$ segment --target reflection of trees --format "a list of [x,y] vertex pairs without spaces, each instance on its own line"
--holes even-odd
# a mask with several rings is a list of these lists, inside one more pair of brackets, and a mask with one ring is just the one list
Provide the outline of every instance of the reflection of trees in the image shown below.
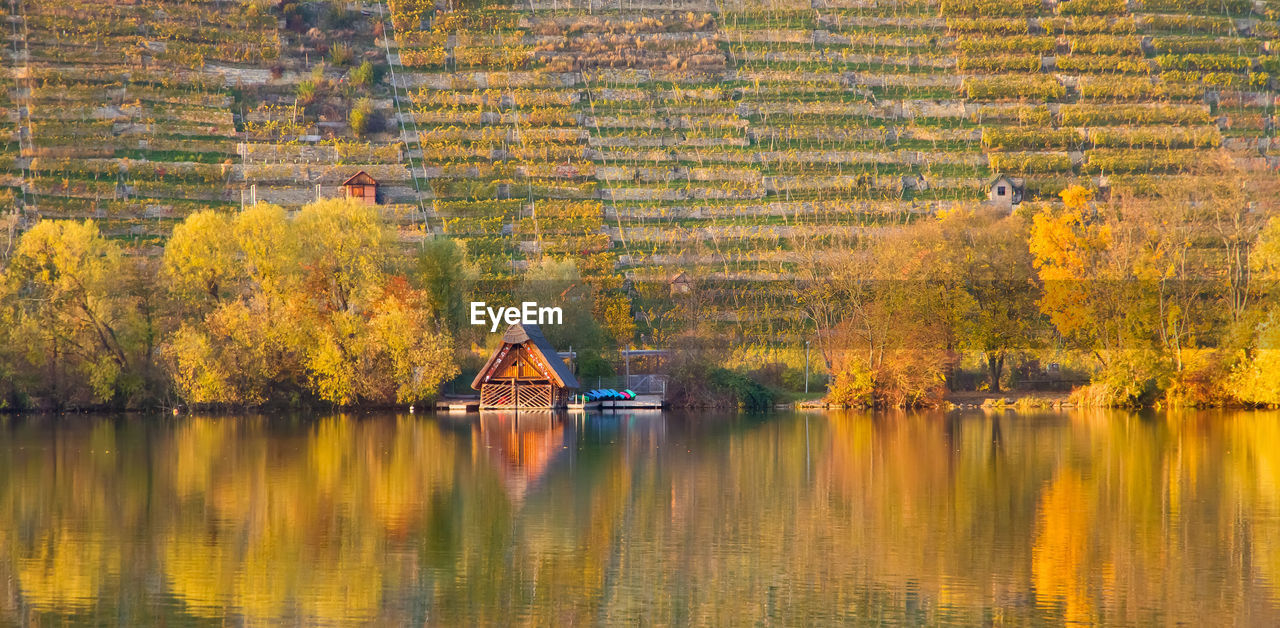
[[1087,623],[1096,619],[1088,584],[1089,553],[1093,531],[1094,513],[1092,509],[1095,500],[1075,471],[1067,468],[1051,482],[1044,492],[1037,521],[1035,542],[1032,553],[1033,582],[1039,604],[1060,603],[1064,605],[1064,618],[1071,623]]
[[[24,602],[36,611],[97,607],[159,573],[181,612],[211,618],[234,612],[254,622],[375,620],[384,610],[383,591],[410,588],[416,567],[417,537],[441,501],[433,497],[452,491],[457,444],[430,421],[399,419],[364,421],[338,417],[294,428],[280,428],[263,419],[186,419],[170,431],[131,422],[117,430],[111,420],[94,421],[91,428],[30,425],[11,439],[33,445],[24,449],[1,448],[10,481],[1,488],[0,539],[13,539],[0,562],[15,573]],[[16,538],[12,532],[29,527],[42,532],[38,538]]]
[[859,619],[916,623],[1196,622],[1268,624],[1280,620],[1280,421],[1273,415],[1207,414],[1141,417],[1107,413],[1054,416],[900,414],[685,420],[633,417],[459,424],[417,418],[189,419],[169,424],[126,419],[9,423],[0,446],[0,576],[14,578],[14,596],[0,604],[3,620],[21,624],[25,613],[75,613],[98,621],[177,622],[179,614],[215,620],[228,615],[248,623],[626,623],[830,623]]
[[17,561],[17,578],[22,583],[24,596],[36,610],[80,609],[91,606],[102,591],[104,580],[117,574],[110,573],[118,566],[120,558],[118,550],[109,540],[95,534],[59,529],[42,533]]
[[[223,431],[249,430],[238,438],[209,438],[207,422],[193,421],[178,430],[173,441],[181,448],[186,439],[210,440],[226,447],[206,451],[206,463],[192,470],[199,477],[216,478],[202,498],[187,497],[193,516],[180,521],[170,542],[171,552],[187,551],[198,555],[202,548],[234,538],[241,549],[213,585],[222,587],[211,599],[233,601],[232,610],[256,618],[269,620],[293,616],[303,619],[368,620],[377,616],[386,579],[401,577],[413,564],[397,571],[385,554],[425,518],[430,496],[451,483],[455,451],[432,423],[408,420],[360,421],[339,417],[316,422],[303,439],[270,437],[264,422],[249,428],[234,421],[213,422]],[[182,595],[191,581],[197,590],[208,578],[208,562],[184,561],[166,565],[174,593],[194,608],[222,609]],[[190,564],[196,570],[192,574],[175,568]]]
[[[1223,522],[1243,526],[1246,531],[1252,564],[1258,571],[1273,607],[1280,606],[1280,420],[1265,421],[1237,418],[1230,421],[1237,429],[1232,429],[1227,443],[1234,453],[1228,470],[1224,490],[1238,496],[1240,502],[1237,512],[1224,513]],[[1252,518],[1244,513],[1257,513]]]

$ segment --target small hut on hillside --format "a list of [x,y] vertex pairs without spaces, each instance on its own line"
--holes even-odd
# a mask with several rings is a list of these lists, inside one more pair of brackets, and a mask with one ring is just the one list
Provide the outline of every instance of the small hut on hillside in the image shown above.
[[364,171],[360,171],[344,182],[342,185],[347,199],[359,200],[368,205],[372,205],[377,204],[377,200],[378,182],[371,176]]
[[1025,184],[1023,179],[1011,177],[1004,174],[998,174],[987,183],[989,201],[996,206],[1011,210],[1013,206],[1022,202]]
[[669,288],[671,296],[690,294],[693,288],[692,282],[686,273],[682,271],[669,280]]
[[497,349],[477,375],[471,387],[480,391],[480,408],[485,409],[553,409],[567,406],[572,389],[578,388],[578,382],[568,367],[545,338],[537,324],[515,324],[504,333],[502,346]]

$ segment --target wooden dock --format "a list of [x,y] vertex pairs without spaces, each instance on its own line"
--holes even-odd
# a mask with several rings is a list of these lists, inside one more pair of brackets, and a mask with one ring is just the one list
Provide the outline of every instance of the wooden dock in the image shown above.
[[458,413],[465,413],[478,412],[480,407],[480,401],[478,397],[474,399],[442,399],[437,401],[435,405],[436,410],[441,412]]
[[661,409],[666,407],[666,403],[660,394],[641,394],[630,400],[603,400],[580,403],[569,403],[570,411],[617,410],[646,409]]
[[[569,403],[567,407],[568,411],[602,411],[652,409],[664,409],[667,405],[661,394],[642,394],[631,400],[604,400],[587,402]],[[454,413],[478,413],[480,409],[480,398],[448,398],[435,401],[435,408],[437,412]],[[530,407],[530,411],[536,410]]]

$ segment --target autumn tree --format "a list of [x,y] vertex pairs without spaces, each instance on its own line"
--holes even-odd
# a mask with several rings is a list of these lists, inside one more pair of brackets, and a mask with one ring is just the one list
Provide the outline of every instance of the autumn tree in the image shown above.
[[20,220],[20,214],[16,206],[5,209],[0,209],[0,269],[6,264],[18,239]]
[[1160,189],[1159,198],[1163,202],[1198,206],[1203,226],[1197,235],[1212,242],[1210,261],[1216,268],[1211,277],[1222,285],[1220,304],[1229,316],[1230,324],[1224,331],[1224,348],[1235,350],[1248,345],[1251,331],[1259,322],[1259,308],[1254,307],[1259,294],[1267,291],[1270,286],[1255,286],[1255,247],[1263,244],[1262,233],[1280,209],[1280,180],[1271,169],[1242,166],[1228,155],[1209,164],[1213,170],[1207,176],[1171,181]]
[[1224,356],[1215,346],[1238,344],[1229,339],[1231,327],[1245,314],[1246,299],[1240,295],[1242,276],[1231,260],[1233,245],[1223,246],[1214,234],[1223,220],[1219,205],[1181,190],[1171,183],[1163,193],[1149,194],[1118,193],[1108,202],[1093,204],[1084,188],[1070,188],[1063,193],[1065,208],[1045,208],[1035,217],[1029,244],[1046,291],[1040,306],[1072,348],[1095,357],[1100,368],[1093,379],[1100,403],[1124,405],[1151,401],[1161,395],[1187,403],[1213,402],[1222,398],[1220,383],[1226,368]]
[[1026,246],[1027,224],[1022,216],[985,208],[974,209],[960,208],[943,215],[931,233],[927,232],[919,245],[931,268],[925,276],[926,281],[942,282],[951,296],[942,303],[950,315],[946,323],[953,331],[955,349],[979,352],[987,367],[989,390],[998,393],[1007,358],[1013,351],[1033,347],[1040,330],[1040,318],[1036,303],[1040,290],[1036,280],[1031,256]]
[[1280,292],[1274,288],[1280,280],[1280,216],[1273,216],[1260,231],[1250,254],[1250,272],[1258,285],[1263,286],[1254,299],[1260,301],[1258,323],[1254,327],[1249,350],[1238,352],[1240,359],[1231,375],[1229,384],[1232,394],[1242,402],[1255,405],[1280,406]]
[[211,210],[203,210],[192,214],[175,227],[164,249],[164,270],[173,291],[189,303],[207,300],[209,305],[215,305],[226,295],[236,289],[234,282],[244,279],[239,273],[241,262],[235,258],[237,251],[235,239],[229,236],[233,231],[233,219],[228,214]]
[[259,205],[225,221],[208,215],[194,214],[179,230],[178,246],[165,253],[171,288],[177,299],[213,305],[187,320],[169,341],[167,354],[179,393],[190,403],[255,405],[273,401],[317,400],[343,406],[358,403],[405,403],[432,398],[440,383],[455,374],[451,335],[437,315],[431,294],[410,285],[406,277],[407,263],[375,209],[343,200],[326,200],[306,206],[291,218],[275,206]]
[[1071,349],[1095,357],[1101,370],[1096,382],[1102,404],[1132,404],[1151,397],[1155,383],[1165,372],[1164,357],[1152,346],[1158,317],[1149,293],[1150,283],[1135,281],[1134,270],[1139,264],[1140,247],[1112,208],[1093,204],[1091,192],[1076,185],[1062,192],[1063,207],[1043,207],[1034,217],[1028,244],[1045,291],[1039,306]]
[[155,334],[154,321],[139,308],[139,283],[149,284],[148,268],[126,257],[119,246],[101,236],[93,222],[47,221],[38,223],[20,237],[9,264],[0,277],[0,316],[11,369],[25,392],[50,398],[56,403],[112,403],[125,405],[139,400],[149,393],[146,378]]

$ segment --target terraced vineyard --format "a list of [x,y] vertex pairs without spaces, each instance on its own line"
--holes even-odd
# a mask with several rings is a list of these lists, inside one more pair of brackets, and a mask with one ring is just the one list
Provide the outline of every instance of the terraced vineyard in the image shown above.
[[473,260],[491,277],[510,276],[542,253],[574,256],[586,276],[664,281],[683,269],[695,277],[752,287],[790,276],[802,250],[836,247],[953,204],[982,202],[999,172],[1024,180],[1027,199],[1048,199],[1073,182],[1100,189],[1155,190],[1166,177],[1209,177],[1226,164],[1274,173],[1278,164],[1275,100],[1280,69],[1280,0],[829,0],[760,2],[543,0],[448,10],[430,0],[355,3],[288,0],[147,0],[102,2],[13,0],[9,2],[10,72],[5,84],[5,184],[28,219],[98,217],[108,232],[143,244],[163,237],[176,219],[205,206],[232,210],[256,199],[294,206],[339,192],[338,183],[361,169],[382,181],[384,208],[410,240],[434,231],[463,239]]
[[144,246],[166,236],[176,221],[202,208],[236,209],[253,199],[295,205],[339,193],[339,184],[359,169],[367,169],[387,183],[387,212],[414,226],[421,224],[420,205],[396,132],[355,133],[348,123],[349,112],[360,105],[380,116],[391,111],[386,89],[373,85],[386,57],[369,28],[376,19],[353,9],[286,0],[152,0],[95,2],[14,0],[8,3],[7,88],[4,92],[9,142],[5,143],[6,183],[21,200],[25,223],[40,218],[96,218],[105,232]]
[[231,109],[232,98],[217,70],[273,62],[278,50],[275,18],[251,5],[204,2],[83,3],[79,2],[9,2],[15,85],[9,93],[17,110],[19,148],[13,170],[23,177],[19,191],[28,212],[47,218],[98,218],[109,233],[142,238],[167,234],[173,221],[201,207],[231,207],[237,138]]
[[988,180],[998,172],[1025,178],[1029,198],[1050,198],[1067,185],[1153,186],[1166,176],[1209,176],[1220,152],[1244,166],[1275,169],[1275,99],[1279,3],[1168,0],[1071,0],[1067,2],[956,0],[825,2],[539,2],[437,14],[426,0],[390,2],[404,84],[410,91],[435,209],[447,231],[470,239],[473,251],[499,259],[547,248],[617,256],[619,266],[640,276],[669,276],[676,264],[705,277],[764,279],[784,275],[798,240],[833,245],[948,204],[985,200]]

